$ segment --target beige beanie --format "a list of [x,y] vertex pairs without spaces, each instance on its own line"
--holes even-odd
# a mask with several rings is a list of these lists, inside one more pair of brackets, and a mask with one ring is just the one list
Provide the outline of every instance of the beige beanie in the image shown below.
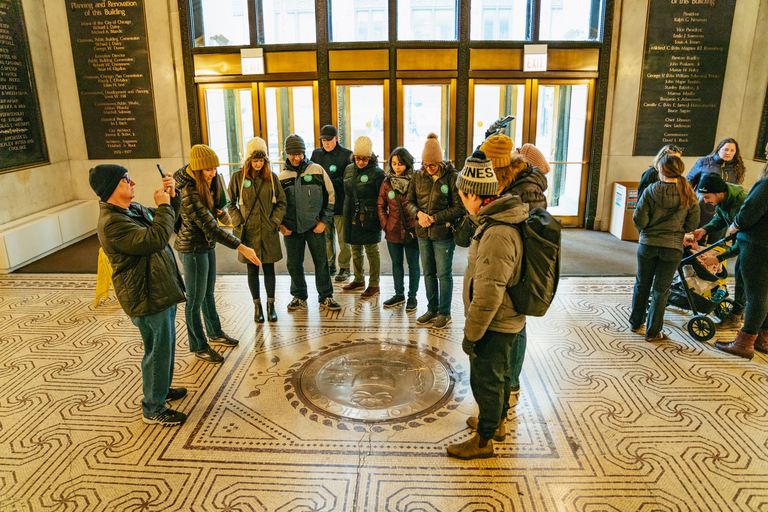
[[433,133],[430,133],[427,138],[422,154],[422,163],[427,162],[438,163],[443,161],[443,152],[437,135]]
[[492,161],[494,169],[507,166],[510,162],[510,158],[513,147],[512,139],[502,134],[498,134],[487,138],[483,143],[480,148],[491,161]]
[[245,157],[246,159],[252,156],[254,152],[258,152],[263,153],[258,157],[266,157],[268,154],[267,146],[264,140],[260,137],[256,137],[249,140],[246,146],[246,150]]
[[550,167],[544,155],[533,144],[527,143],[522,146],[518,151],[525,159],[529,163],[533,166],[537,167],[543,174],[547,174],[550,170]]
[[372,142],[370,138],[366,136],[360,136],[355,140],[353,150],[353,154],[357,156],[365,156],[369,157],[372,156]]
[[207,169],[216,168],[219,166],[219,160],[217,155],[212,148],[206,145],[199,144],[192,147],[190,153],[190,161],[189,168],[193,171],[198,171]]

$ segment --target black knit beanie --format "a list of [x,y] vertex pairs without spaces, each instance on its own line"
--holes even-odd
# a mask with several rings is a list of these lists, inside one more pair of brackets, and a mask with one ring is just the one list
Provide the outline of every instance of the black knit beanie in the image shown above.
[[305,153],[306,149],[305,144],[303,140],[300,136],[296,134],[292,134],[287,137],[285,141],[284,147],[284,151],[286,155],[300,154]]
[[105,202],[109,199],[119,184],[120,180],[127,174],[127,169],[121,166],[113,164],[102,164],[90,169],[89,174],[89,182],[91,187],[101,200]]
[[706,173],[701,178],[697,190],[700,194],[705,193],[720,193],[727,192],[728,188],[726,183],[717,173]]

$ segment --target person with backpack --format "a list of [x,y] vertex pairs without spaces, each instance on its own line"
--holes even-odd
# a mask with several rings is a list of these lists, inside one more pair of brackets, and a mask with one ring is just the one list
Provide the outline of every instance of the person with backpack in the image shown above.
[[641,333],[646,319],[646,307],[650,295],[651,303],[647,313],[648,325],[645,331],[645,339],[649,342],[664,341],[670,339],[662,331],[664,312],[673,278],[682,258],[684,235],[697,227],[699,222],[699,205],[694,191],[683,175],[685,167],[681,158],[673,154],[667,154],[660,159],[658,165],[661,181],[651,184],[640,198],[633,216],[633,221],[640,234],[637,255],[638,267],[632,302],[632,309],[629,320],[632,332]]
[[520,283],[523,258],[523,240],[519,230],[513,225],[526,221],[530,208],[517,196],[497,196],[498,182],[491,163],[482,152],[477,151],[466,160],[464,168],[458,177],[457,186],[462,203],[478,227],[469,248],[467,269],[465,273],[463,295],[465,318],[463,349],[468,354],[470,363],[470,385],[479,409],[479,416],[467,419],[468,426],[478,429],[475,436],[465,442],[451,445],[447,449],[448,456],[466,460],[494,456],[493,440],[503,440],[506,435],[505,421],[509,407],[511,384],[509,368],[510,354],[517,340],[518,334],[525,326],[526,316],[518,312],[506,288]]
[[238,260],[246,264],[248,285],[254,304],[254,321],[262,324],[265,320],[259,291],[259,271],[263,268],[265,289],[267,294],[267,319],[271,322],[276,322],[275,297],[276,278],[274,264],[283,258],[278,229],[285,214],[287,202],[285,194],[275,174],[271,170],[265,141],[258,137],[250,140],[246,147],[246,159],[241,170],[233,173],[228,189],[231,202],[228,211],[234,228],[232,233],[240,237],[244,244],[253,247],[261,262],[261,266],[256,265],[245,258],[242,254],[238,254]]

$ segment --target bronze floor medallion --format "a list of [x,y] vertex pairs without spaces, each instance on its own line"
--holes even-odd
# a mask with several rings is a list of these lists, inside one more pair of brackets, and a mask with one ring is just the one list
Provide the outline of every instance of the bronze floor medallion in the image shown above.
[[361,421],[380,421],[405,420],[432,410],[451,394],[454,381],[450,367],[433,353],[404,345],[384,343],[364,343],[343,346],[323,352],[305,363],[295,376],[296,388],[304,402],[313,409],[336,416]]

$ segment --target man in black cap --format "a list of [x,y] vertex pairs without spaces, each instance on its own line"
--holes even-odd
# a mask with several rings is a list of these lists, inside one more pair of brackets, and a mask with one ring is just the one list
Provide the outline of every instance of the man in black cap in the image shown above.
[[100,199],[100,212],[97,231],[100,243],[113,269],[112,280],[120,305],[140,331],[144,346],[144,354],[141,365],[143,386],[142,414],[144,423],[166,426],[179,426],[186,420],[186,414],[167,408],[166,401],[182,399],[188,391],[184,388],[170,388],[174,363],[176,305],[185,301],[184,286],[169,242],[180,207],[180,195],[170,174],[162,179],[163,187],[153,192],[157,208],[147,208],[131,200],[135,197],[133,182],[124,167],[110,164],[97,166],[89,170],[89,184]]
[[[704,202],[715,206],[715,215],[712,220],[702,227],[693,231],[693,240],[700,240],[706,236],[719,239],[724,236],[726,228],[731,225],[736,215],[740,210],[746,198],[747,194],[741,186],[725,182],[718,174],[710,173],[702,176],[699,182],[697,191]],[[739,252],[738,242],[734,241],[733,245],[722,253],[717,255],[712,251],[705,254],[705,258],[721,262],[736,256],[734,267],[735,285],[733,309],[729,315],[716,324],[717,330],[725,330],[740,329],[743,325],[746,300],[744,288],[744,281],[738,256]]]
[[323,147],[313,150],[310,160],[322,166],[332,181],[335,194],[334,212],[333,221],[327,225],[325,230],[327,255],[331,274],[336,273],[336,250],[334,238],[338,237],[339,249],[339,255],[338,259],[339,269],[335,279],[339,282],[345,281],[349,278],[350,272],[351,251],[349,245],[344,241],[343,230],[343,210],[345,193],[343,184],[344,170],[351,162],[352,151],[341,146],[338,142],[338,136],[336,128],[331,125],[324,125],[320,132],[320,140]]

